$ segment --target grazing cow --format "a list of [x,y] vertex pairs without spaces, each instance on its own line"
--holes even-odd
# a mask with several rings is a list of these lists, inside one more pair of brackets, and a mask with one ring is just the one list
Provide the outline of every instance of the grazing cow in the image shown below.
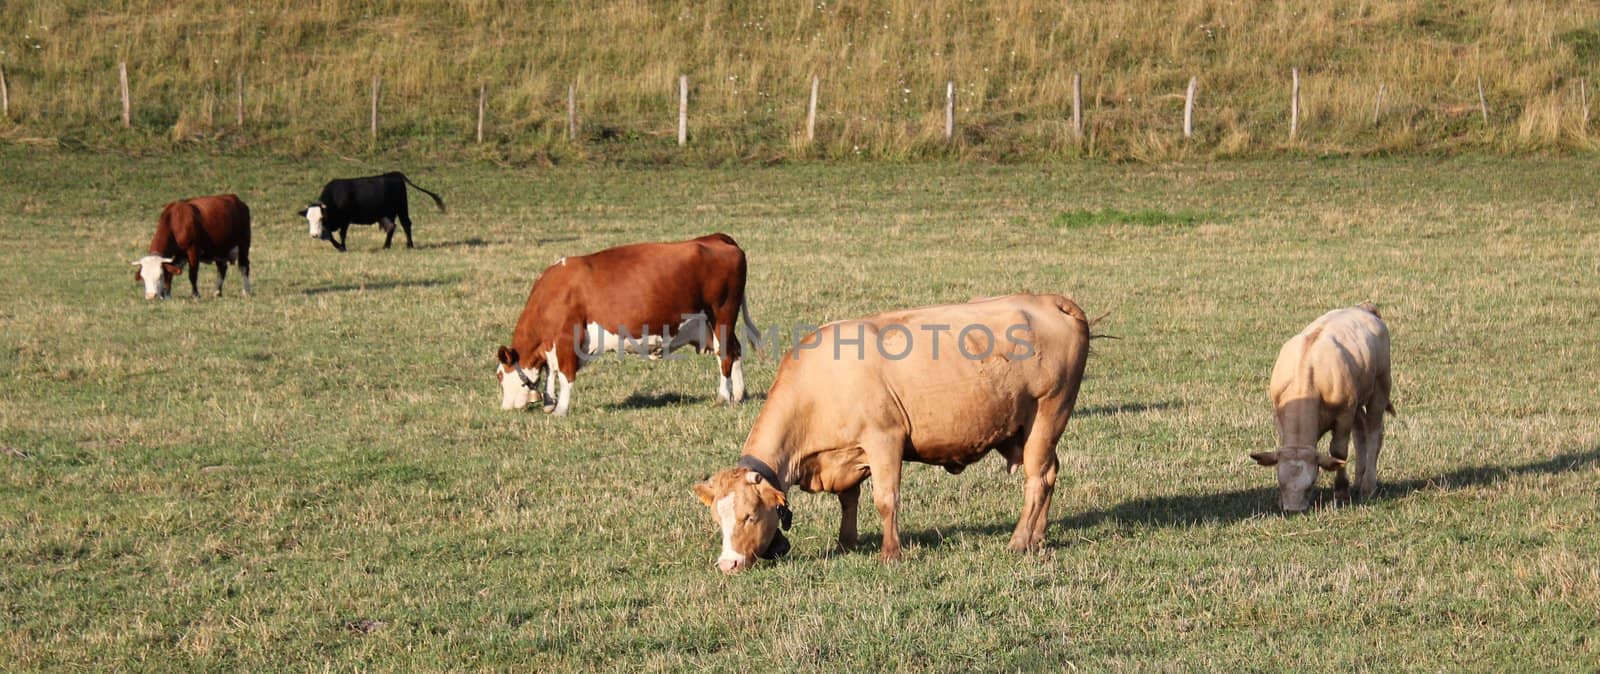
[[570,402],[570,390],[581,365],[606,351],[656,349],[666,353],[693,342],[701,352],[713,351],[720,357],[719,401],[740,402],[745,396],[740,343],[734,329],[740,312],[757,349],[759,338],[745,302],[746,257],[732,238],[720,233],[680,242],[631,244],[583,256],[562,258],[545,270],[535,282],[514,330],[511,347],[499,347],[496,374],[502,389],[501,409],[523,409],[538,388],[525,370],[545,376],[544,409],[565,416]]
[[939,465],[954,475],[993,450],[1004,456],[1010,471],[1024,468],[1024,506],[1008,547],[1021,552],[1042,545],[1058,467],[1056,446],[1075,405],[1089,350],[1089,322],[1074,301],[1058,295],[1021,294],[892,312],[827,325],[803,339],[783,361],[735,468],[721,471],[693,489],[723,530],[722,550],[716,566],[727,574],[749,567],[755,559],[781,556],[789,546],[780,530],[788,527],[787,489],[837,493],[842,515],[838,537],[838,549],[849,550],[857,543],[856,519],[861,482],[871,475],[873,501],[883,522],[882,556],[887,562],[900,558],[897,514],[902,461]]
[[[443,214],[446,210],[440,196],[413,183],[402,172],[390,172],[382,175],[350,179],[335,179],[325,185],[318,200],[298,213],[308,220],[310,237],[329,241],[339,251],[345,251],[348,229],[351,224],[369,225],[377,222],[386,234],[384,248],[389,249],[394,235],[396,218],[404,230],[407,248],[413,248],[412,226],[407,203],[406,184],[410,185],[430,196]],[[336,240],[333,235],[336,231],[340,235]]]
[[199,298],[197,282],[199,264],[214,261],[218,273],[214,294],[220,298],[228,262],[236,261],[243,276],[243,294],[249,297],[251,290],[249,252],[251,237],[250,211],[236,195],[226,194],[170,202],[163,208],[155,234],[149,246],[149,254],[132,263],[136,267],[135,280],[143,283],[146,300],[169,297],[172,278],[187,265],[193,298]]
[[[1374,304],[1364,303],[1356,307],[1329,311],[1282,345],[1271,377],[1270,390],[1279,442],[1276,450],[1249,455],[1262,466],[1276,466],[1282,510],[1293,512],[1306,511],[1320,468],[1335,472],[1335,501],[1348,501],[1350,484],[1345,467],[1352,433],[1358,456],[1357,475],[1358,491],[1364,499],[1376,489],[1378,456],[1383,442],[1385,411],[1392,413],[1389,333]],[[1328,455],[1319,454],[1316,449],[1321,437],[1333,431]]]

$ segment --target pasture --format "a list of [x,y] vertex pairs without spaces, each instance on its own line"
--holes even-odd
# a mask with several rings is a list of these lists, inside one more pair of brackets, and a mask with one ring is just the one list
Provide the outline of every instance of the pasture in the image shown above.
[[[1164,166],[813,165],[716,169],[511,168],[177,156],[150,160],[8,149],[0,161],[0,669],[753,670],[1419,670],[1594,669],[1600,662],[1600,399],[1593,367],[1600,362],[1600,232],[1591,161],[1583,159],[1295,160]],[[1059,450],[1063,465],[1044,553],[1017,557],[1004,549],[1022,500],[1020,480],[992,458],[957,476],[909,465],[902,490],[903,563],[878,563],[877,514],[863,507],[860,551],[831,556],[838,515],[834,497],[792,492],[794,549],[787,559],[727,578],[713,570],[719,535],[689,487],[734,462],[774,371],[771,351],[746,363],[753,400],[735,409],[712,407],[716,380],[711,358],[593,363],[578,376],[570,418],[500,411],[492,365],[539,270],[557,258],[633,241],[679,239],[727,231],[748,251],[750,308],[759,324],[786,326],[1019,290],[1065,292],[1103,320],[1080,398]],[[1375,501],[1288,518],[1276,514],[1274,475],[1245,456],[1275,444],[1265,385],[1278,345],[1326,309],[1376,300],[1394,335],[1395,403]],[[235,190],[255,213],[254,298],[244,299],[234,270],[220,299],[143,301],[128,262],[143,254],[161,205],[172,198]],[[396,168],[443,195],[451,213],[441,216],[412,192],[418,249],[382,251],[375,227],[352,228],[350,253],[337,254],[294,216],[328,179]]]

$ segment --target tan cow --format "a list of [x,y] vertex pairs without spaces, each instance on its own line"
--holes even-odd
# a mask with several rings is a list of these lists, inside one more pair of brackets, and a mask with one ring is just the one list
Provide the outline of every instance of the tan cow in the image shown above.
[[[1274,406],[1279,445],[1276,450],[1249,455],[1261,465],[1276,467],[1280,490],[1280,504],[1285,511],[1300,512],[1308,508],[1310,493],[1317,480],[1318,468],[1335,472],[1335,499],[1348,502],[1350,483],[1345,468],[1352,433],[1358,456],[1357,475],[1358,491],[1363,498],[1371,495],[1376,488],[1378,455],[1383,441],[1385,411],[1391,412],[1390,335],[1374,304],[1364,303],[1359,306],[1327,312],[1282,346],[1271,377],[1270,393]],[[1317,454],[1316,446],[1323,434],[1333,431],[1328,455]]]
[[755,558],[780,556],[789,546],[781,532],[789,517],[785,494],[790,487],[837,494],[841,508],[838,548],[851,549],[857,541],[857,507],[862,480],[872,476],[872,499],[883,521],[882,558],[896,560],[901,552],[897,518],[902,461],[938,465],[955,474],[995,449],[1007,460],[1009,470],[1025,469],[1024,504],[1009,547],[1019,551],[1042,544],[1058,465],[1056,446],[1075,404],[1088,354],[1090,328],[1080,307],[1060,295],[1023,294],[886,313],[827,325],[801,340],[781,364],[766,401],[746,441],[739,463],[693,488],[724,532],[718,567],[727,574],[749,567]]

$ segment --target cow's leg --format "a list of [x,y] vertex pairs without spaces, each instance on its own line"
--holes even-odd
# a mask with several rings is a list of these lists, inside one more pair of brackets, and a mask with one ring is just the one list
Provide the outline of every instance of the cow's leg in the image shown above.
[[347,225],[329,231],[329,242],[340,252],[345,252],[346,248],[345,243],[347,239],[348,227]]
[[1022,511],[1008,547],[1012,550],[1020,552],[1038,548],[1043,542],[1048,522],[1048,513],[1057,479],[1059,460],[1055,450],[1066,421],[1042,410],[1036,412],[1023,445],[1022,467],[1024,474],[1024,501]]
[[559,391],[556,395],[556,402],[552,413],[557,416],[565,416],[569,410],[572,384],[575,380],[578,362],[576,354],[576,344],[568,334],[560,339],[555,347],[546,354],[553,375],[557,380]]
[[[1330,456],[1341,461],[1348,461],[1348,451],[1352,428],[1358,421],[1354,415],[1348,415],[1336,420],[1333,430],[1329,450]],[[1341,504],[1350,502],[1350,484],[1346,466],[1342,465],[1335,471],[1334,486],[1334,501]]]
[[841,518],[837,544],[837,551],[843,553],[854,549],[858,542],[858,508],[860,493],[860,483],[838,493],[838,498],[841,510]]
[[902,468],[903,439],[881,436],[861,444],[868,458],[874,503],[882,521],[882,559],[887,562],[900,560],[901,555],[901,544],[898,532],[897,514],[899,502],[899,486]]
[[390,249],[396,228],[393,219],[386,217],[380,219],[379,223],[386,235],[385,241],[383,247],[385,249]]
[[217,273],[217,278],[215,284],[214,297],[221,298],[227,267],[227,262],[223,260],[216,261]]
[[1362,499],[1368,499],[1374,495],[1377,484],[1377,465],[1383,442],[1384,430],[1384,411],[1388,403],[1387,396],[1379,396],[1367,406],[1363,433],[1358,439],[1357,445],[1359,465],[1357,467],[1357,492]]
[[745,395],[741,359],[741,345],[735,333],[738,305],[725,307],[718,311],[712,326],[714,340],[720,360],[720,376],[718,394],[718,401],[729,404],[743,402]]
[[250,266],[247,247],[241,246],[239,250],[238,265],[242,276],[243,288],[243,296],[248,297],[252,294],[251,285]]
[[198,286],[199,261],[198,252],[193,252],[189,255],[188,264],[188,277],[191,284],[191,299],[199,299]]
[[408,208],[402,208],[398,214],[401,225],[404,231],[406,242],[407,249],[415,248],[412,237],[412,222],[409,216]]
[[542,400],[542,406],[545,412],[553,412],[557,398],[556,389],[556,379],[554,369],[545,365],[544,371],[545,383],[545,394]]
[[557,416],[566,416],[569,409],[572,384],[572,380],[564,373],[559,370],[555,370],[555,376],[558,380],[559,391],[554,408],[550,411]]

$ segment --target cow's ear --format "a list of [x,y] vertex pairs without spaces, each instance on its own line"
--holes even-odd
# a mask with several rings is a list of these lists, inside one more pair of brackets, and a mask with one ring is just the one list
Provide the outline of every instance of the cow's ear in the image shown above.
[[183,270],[175,264],[170,263],[163,263],[163,269],[168,273],[173,275],[177,275]]
[[1337,471],[1345,466],[1346,461],[1335,458],[1329,455],[1319,455],[1317,461],[1318,465],[1325,471]]
[[1266,466],[1273,466],[1277,464],[1279,458],[1278,453],[1275,449],[1274,451],[1251,453],[1250,457],[1256,461],[1259,465]]
[[498,348],[497,355],[497,360],[502,364],[509,367],[520,361],[519,355],[516,350],[502,345]]
[[758,486],[758,491],[762,500],[767,506],[775,508],[786,505],[786,498],[785,494],[773,486],[763,480]]
[[137,282],[143,282],[142,275],[142,269],[136,269],[134,276],[134,280]]
[[308,208],[304,208],[298,211],[297,215],[301,217],[306,217],[307,213],[308,213],[309,207]]
[[709,482],[704,482],[694,485],[693,490],[696,495],[705,505],[710,506],[715,502],[715,494]]

